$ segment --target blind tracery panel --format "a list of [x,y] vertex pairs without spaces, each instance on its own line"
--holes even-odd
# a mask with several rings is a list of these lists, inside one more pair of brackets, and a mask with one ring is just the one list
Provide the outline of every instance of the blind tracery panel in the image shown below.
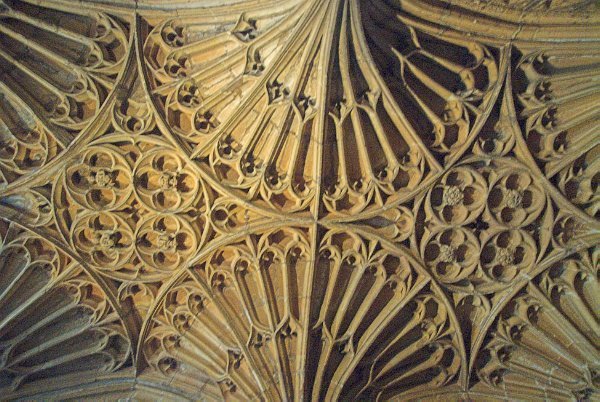
[[117,381],[135,381],[185,399],[294,400],[472,398],[593,399],[599,396],[598,214],[600,15],[595,2],[441,2],[368,0],[234,2],[228,6],[177,4],[158,7],[151,1],[107,4],[4,0],[0,6],[0,386],[13,397],[45,395],[89,396],[90,372],[103,372],[99,382],[118,393]]

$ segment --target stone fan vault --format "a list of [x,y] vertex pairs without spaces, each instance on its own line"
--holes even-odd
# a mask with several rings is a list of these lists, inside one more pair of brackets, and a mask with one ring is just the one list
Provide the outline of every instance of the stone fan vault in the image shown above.
[[3,398],[55,399],[94,398],[249,400],[583,400],[600,398],[600,288],[598,284],[600,225],[600,5],[586,0],[260,0],[132,1],[0,0],[0,389]]

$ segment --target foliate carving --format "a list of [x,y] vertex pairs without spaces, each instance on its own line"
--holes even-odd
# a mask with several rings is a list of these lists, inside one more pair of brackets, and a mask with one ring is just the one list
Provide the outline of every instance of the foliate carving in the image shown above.
[[98,146],[86,149],[77,162],[69,166],[65,173],[65,179],[66,188],[73,200],[83,208],[96,211],[116,209],[120,207],[129,199],[133,188],[130,173],[128,169],[128,163],[116,147]]
[[480,161],[457,166],[449,170],[427,193],[421,207],[424,226],[423,231],[416,230],[416,239],[420,245],[420,252],[424,261],[438,279],[455,290],[493,292],[507,286],[533,269],[540,255],[550,243],[550,233],[553,217],[545,192],[524,166],[508,159],[498,159],[491,162]]
[[54,198],[57,208],[57,223],[62,233],[78,253],[98,270],[119,279],[154,280],[165,277],[181,267],[188,258],[196,251],[207,228],[205,212],[207,208],[203,185],[183,159],[159,139],[144,135],[132,143],[123,134],[117,133],[104,138],[78,155],[67,167],[64,174],[57,179],[54,190]]
[[134,238],[133,231],[129,224],[117,215],[108,213],[92,213],[80,216],[73,223],[70,235],[71,240],[75,249],[79,252],[93,265],[100,267],[111,267],[108,269],[117,270],[127,262],[133,252],[134,244]]
[[509,283],[519,275],[530,270],[535,261],[536,251],[536,244],[532,237],[525,232],[517,230],[510,230],[501,232],[493,236],[483,247],[481,253],[481,261],[484,272],[495,281]]
[[479,262],[478,255],[479,247],[479,243],[477,239],[470,231],[459,228],[450,228],[437,232],[430,238],[424,251],[425,259],[426,263],[430,266],[436,276],[444,283],[453,283],[462,281],[469,277],[476,269]]
[[473,222],[481,213],[485,206],[485,200],[486,186],[484,178],[476,170],[463,167],[458,167],[448,171],[438,182],[428,194],[425,207],[430,216],[436,219],[441,225],[464,225]]
[[142,203],[148,208],[160,212],[180,212],[184,210],[197,200],[200,190],[200,183],[195,177],[194,171],[182,161],[180,156],[166,150],[157,149],[156,151],[145,155],[141,158],[134,169],[133,175],[134,177],[136,193]]
[[535,180],[529,172],[515,169],[515,170],[498,175],[495,182],[491,184],[488,200],[488,207],[490,212],[498,223],[512,227],[521,227],[529,224],[535,220],[543,210],[545,198],[543,189]]
[[159,270],[167,269],[172,270],[180,266],[197,248],[197,240],[198,236],[190,224],[184,220],[176,216],[166,215],[159,215],[142,222],[136,235],[137,241],[136,251],[143,262]]

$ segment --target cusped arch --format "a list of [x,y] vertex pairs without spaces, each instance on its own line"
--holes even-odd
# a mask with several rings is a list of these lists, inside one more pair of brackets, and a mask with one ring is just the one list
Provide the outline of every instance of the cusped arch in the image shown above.
[[2,221],[2,248],[0,252],[2,279],[0,283],[0,343],[1,347],[0,370],[0,388],[12,392],[29,387],[35,387],[36,381],[52,378],[75,376],[85,373],[114,372],[131,363],[132,347],[128,331],[103,288],[74,261],[50,243],[27,231]]
[[335,229],[318,231],[317,244],[313,244],[314,229],[306,228],[280,227],[245,235],[228,245],[222,245],[191,266],[190,271],[164,292],[154,315],[147,323],[147,334],[140,345],[148,363],[174,379],[189,369],[220,384],[226,398],[342,398],[354,395],[389,397],[409,391],[418,392],[415,382],[421,384],[422,390],[455,382],[464,374],[466,362],[457,321],[445,297],[415,260],[399,249],[394,250],[346,230]]

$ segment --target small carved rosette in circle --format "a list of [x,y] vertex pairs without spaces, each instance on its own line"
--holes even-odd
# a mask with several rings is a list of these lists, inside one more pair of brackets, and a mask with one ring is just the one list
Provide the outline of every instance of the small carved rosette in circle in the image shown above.
[[544,193],[539,184],[534,181],[530,174],[522,170],[512,169],[497,177],[499,178],[491,185],[491,189],[488,198],[488,206],[491,213],[498,222],[513,227],[518,227],[527,225],[535,220],[540,214],[545,204],[545,198]]
[[65,182],[67,190],[77,204],[86,209],[99,211],[116,209],[123,205],[129,198],[132,191],[130,168],[126,160],[114,150],[108,147],[94,146],[85,151],[77,162],[66,168]]
[[459,227],[457,228],[451,228],[435,233],[427,244],[424,250],[425,262],[432,270],[435,276],[442,282],[448,284],[452,284],[463,280],[469,277],[476,270],[479,258],[479,243],[475,236],[469,231]]
[[445,174],[429,193],[427,197],[427,208],[432,210],[434,216],[443,224],[453,224],[463,225],[474,221],[484,208],[487,191],[486,183],[483,177],[475,170],[464,167],[457,167]]
[[180,266],[190,255],[196,251],[198,234],[194,232],[190,224],[179,217],[175,215],[158,215],[152,217],[141,224],[136,235],[136,253],[143,262],[159,272],[171,272]]
[[151,210],[159,212],[180,212],[191,206],[197,200],[200,184],[194,172],[175,153],[165,150],[159,150],[146,155],[140,159],[134,170],[135,190],[140,201]]
[[74,222],[71,235],[71,240],[75,249],[88,260],[90,264],[103,269],[117,270],[128,262],[133,251],[134,237],[133,232],[129,225],[121,218],[114,214],[102,212],[93,212],[82,216]]
[[510,230],[503,231],[492,236],[482,248],[481,255],[481,264],[486,275],[495,282],[504,283],[508,283],[514,280],[518,275],[530,271],[533,267],[537,253],[535,241],[528,234],[521,230]]
[[491,162],[483,160],[473,160],[468,164],[452,168],[440,178],[425,197],[422,217],[424,224],[422,235],[416,234],[420,241],[419,252],[434,277],[453,291],[490,293],[507,287],[534,269],[539,250],[543,250],[548,241],[545,231],[550,228],[551,211],[547,207],[547,197],[541,184],[535,181],[530,173],[519,163],[509,159],[500,158]]

